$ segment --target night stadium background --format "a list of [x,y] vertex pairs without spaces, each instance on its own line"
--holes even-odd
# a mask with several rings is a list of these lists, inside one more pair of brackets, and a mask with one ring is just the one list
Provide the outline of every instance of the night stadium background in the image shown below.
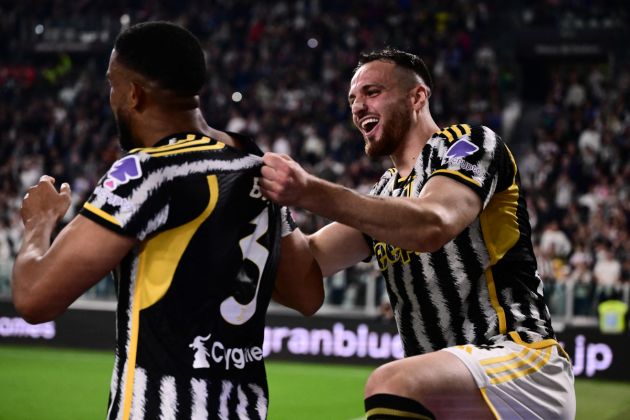
[[[575,363],[578,418],[630,419],[630,336],[626,326],[621,333],[607,334],[606,314],[599,314],[600,303],[611,299],[630,303],[630,54],[630,6],[624,1],[553,0],[511,1],[410,1],[192,1],[86,0],[69,2],[41,0],[0,1],[0,420],[104,418],[112,364],[114,289],[111,277],[101,281],[56,322],[31,327],[16,315],[11,304],[10,273],[23,230],[18,211],[25,190],[45,173],[73,186],[73,207],[65,221],[74,216],[100,177],[119,156],[116,128],[109,107],[104,75],[114,38],[124,26],[147,20],[169,20],[185,26],[199,37],[207,55],[209,78],[201,98],[203,112],[213,127],[252,134],[261,148],[289,154],[318,176],[366,193],[391,162],[365,158],[360,134],[352,126],[346,97],[349,81],[359,52],[389,45],[419,54],[431,69],[435,83],[430,106],[437,123],[443,127],[456,123],[482,123],[499,133],[515,153],[528,201],[540,274],[558,335]],[[377,268],[365,263],[326,279],[326,304],[315,318],[306,319],[275,305],[271,306],[265,345],[269,361],[270,420],[346,419],[362,419],[362,385],[373,367],[400,355],[400,347]],[[293,216],[304,232],[312,232],[328,221],[296,209]],[[329,344],[314,345],[324,330],[330,339]]]

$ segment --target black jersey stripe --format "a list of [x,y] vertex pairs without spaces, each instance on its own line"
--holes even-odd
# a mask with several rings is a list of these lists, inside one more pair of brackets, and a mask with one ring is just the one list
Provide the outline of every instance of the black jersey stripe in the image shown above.
[[385,281],[389,295],[394,297],[390,302],[397,316],[396,319],[401,339],[403,342],[405,350],[405,355],[409,356],[406,349],[415,349],[419,347],[419,344],[411,322],[412,309],[406,298],[405,289],[402,272],[403,268],[402,265],[391,265],[387,268],[388,272],[391,271],[385,280],[393,279],[393,282]]
[[470,136],[471,134],[471,126],[467,124],[458,124],[453,127],[456,127],[465,134]]
[[[384,196],[410,195],[417,198],[431,174],[449,176],[470,187],[480,195],[484,206],[482,214],[441,250],[424,254],[410,253],[408,259],[388,258],[380,261],[390,294],[394,296],[398,310],[397,320],[406,355],[427,351],[423,347],[435,349],[454,343],[491,344],[511,339],[507,332],[516,330],[522,338],[531,341],[553,337],[544,301],[536,291],[539,283],[534,274],[535,269],[526,206],[511,153],[495,133],[485,127],[459,124],[445,128],[431,137],[420,154],[409,177],[412,188],[395,189],[391,171],[386,172],[370,194]],[[447,155],[455,139],[470,136]],[[393,250],[397,248],[373,241],[373,248]],[[522,269],[513,265],[518,262],[523,264]],[[407,251],[397,251],[402,255]]]
[[465,268],[459,255],[460,251],[457,242],[453,241],[444,246],[445,258],[449,267],[452,283],[440,282],[442,286],[444,296],[449,305],[450,312],[450,321],[449,330],[454,336],[454,343],[467,343],[464,334],[465,312],[464,314],[465,306],[470,290],[470,284],[466,281]]
[[408,303],[409,314],[406,319],[410,324],[416,342],[418,346],[413,354],[419,354],[416,352],[424,352],[431,351],[434,347],[428,332],[425,318],[421,316],[422,308],[426,306],[424,300],[417,295],[417,285],[414,281],[415,275],[413,270],[422,270],[416,259],[411,260],[408,264],[402,265],[402,273],[403,289],[405,298]]

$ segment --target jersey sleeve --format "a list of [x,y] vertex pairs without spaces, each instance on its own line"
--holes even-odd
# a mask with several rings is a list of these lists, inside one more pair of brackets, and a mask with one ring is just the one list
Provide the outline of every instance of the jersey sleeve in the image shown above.
[[294,220],[292,216],[291,212],[289,208],[284,205],[281,209],[281,237],[283,238],[291,234],[298,227]]
[[484,209],[499,185],[504,183],[500,178],[504,180],[508,177],[513,176],[513,170],[506,160],[507,156],[505,146],[500,137],[487,127],[479,126],[458,125],[447,128],[440,133],[442,143],[436,148],[438,155],[434,161],[438,163],[431,168],[430,177],[439,175],[451,178],[470,187],[480,196]]
[[162,171],[156,168],[152,168],[152,159],[149,155],[142,153],[128,155],[115,162],[106,174],[101,178],[93,192],[80,211],[82,215],[113,231],[126,236],[135,237],[142,240],[148,235],[156,231],[166,223],[169,212],[167,188],[168,183]]

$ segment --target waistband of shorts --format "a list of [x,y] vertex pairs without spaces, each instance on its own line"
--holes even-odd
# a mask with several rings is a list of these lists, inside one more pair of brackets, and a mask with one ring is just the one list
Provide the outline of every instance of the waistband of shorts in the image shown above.
[[559,355],[565,358],[571,363],[571,359],[564,349],[556,339],[546,339],[530,343],[523,341],[520,336],[516,331],[511,331],[508,333],[513,342],[523,346],[535,349],[544,349],[549,347],[556,346],[558,350]]

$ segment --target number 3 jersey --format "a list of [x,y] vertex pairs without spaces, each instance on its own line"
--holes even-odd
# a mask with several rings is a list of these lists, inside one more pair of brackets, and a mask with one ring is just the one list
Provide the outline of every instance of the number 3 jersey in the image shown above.
[[549,313],[544,302],[542,281],[536,272],[536,263],[531,242],[531,229],[514,158],[504,142],[491,130],[484,126],[453,125],[433,135],[422,150],[410,175],[402,179],[395,169],[388,170],[370,192],[377,196],[417,197],[428,180],[435,176],[446,176],[472,189],[480,198],[483,207],[477,218],[455,238],[435,252],[413,252],[373,239],[371,244],[379,267],[384,276],[395,317],[407,356],[426,353],[448,347],[465,344],[488,345],[510,340],[533,347],[555,344]]
[[268,394],[262,351],[265,315],[274,285],[280,237],[280,210],[262,197],[257,183],[262,161],[259,149],[249,140],[240,138],[247,146],[241,151],[200,134],[183,134],[163,139],[153,147],[134,150],[113,164],[82,209],[81,214],[117,233],[137,238],[138,244],[123,260],[115,272],[118,296],[116,357],[110,392],[108,419],[262,419],[267,416]]

